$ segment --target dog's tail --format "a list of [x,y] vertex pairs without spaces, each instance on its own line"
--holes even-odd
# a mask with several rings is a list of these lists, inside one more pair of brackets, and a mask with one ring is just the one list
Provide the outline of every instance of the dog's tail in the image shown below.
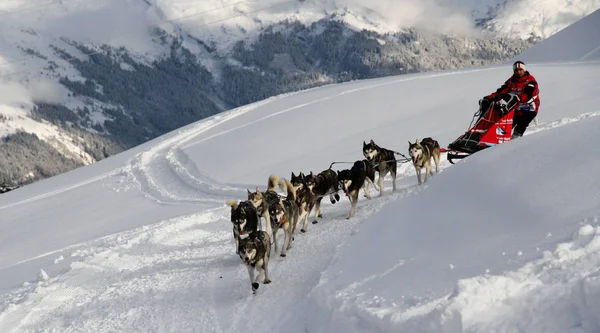
[[270,175],[268,182],[267,189],[272,191],[276,191],[276,188],[278,184],[280,181],[280,177],[276,175],[272,174],[273,175]]
[[279,183],[281,190],[287,192],[287,196],[286,199],[289,200],[296,200],[296,193],[293,186],[289,180],[283,178],[281,179],[280,179]]
[[237,209],[238,205],[238,202],[234,200],[228,200],[226,203],[226,204],[234,209]]
[[440,148],[439,142],[431,137],[425,137],[421,142],[426,144],[430,144],[433,149],[438,148]]

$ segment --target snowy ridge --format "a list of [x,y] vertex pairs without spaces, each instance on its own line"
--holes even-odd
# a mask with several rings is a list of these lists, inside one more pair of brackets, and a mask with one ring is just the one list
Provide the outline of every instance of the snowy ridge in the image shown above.
[[561,30],[580,19],[592,13],[600,8],[600,1],[596,0],[580,1],[556,0],[544,0],[516,1],[507,1],[505,6],[492,21],[493,27],[500,32],[507,35],[517,35],[522,38],[535,37],[546,39]]
[[531,59],[538,62],[545,61],[595,61],[600,60],[600,9],[596,11],[571,25],[567,28],[555,34],[549,42],[538,44],[527,50],[519,57],[525,61]]

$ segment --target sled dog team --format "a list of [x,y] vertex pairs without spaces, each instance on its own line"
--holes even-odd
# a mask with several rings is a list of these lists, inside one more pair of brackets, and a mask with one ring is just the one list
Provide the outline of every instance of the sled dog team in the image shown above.
[[[333,205],[341,199],[338,193],[341,189],[349,199],[351,207],[346,219],[354,217],[360,189],[363,189],[366,198],[371,200],[370,191],[371,184],[379,193],[380,197],[383,193],[383,179],[391,173],[393,192],[396,188],[397,162],[394,151],[379,146],[372,140],[368,143],[363,142],[363,154],[366,159],[355,161],[351,168],[335,172],[330,168],[315,175],[312,171],[306,175],[301,171],[297,176],[293,171],[289,180],[273,174],[269,177],[266,191],[261,191],[258,186],[254,192],[249,191],[247,200],[238,202],[234,200],[227,201],[227,205],[231,207],[231,220],[236,247],[236,252],[247,267],[253,292],[258,289],[260,279],[265,285],[271,282],[268,270],[268,266],[273,243],[275,253],[280,253],[280,257],[286,257],[288,251],[292,246],[296,229],[301,224],[300,232],[304,233],[308,231],[309,214],[314,210],[313,224],[318,223],[318,218],[322,218],[321,209],[321,201],[327,195]],[[431,158],[435,162],[436,174],[439,170],[440,154],[439,142],[428,137],[410,144],[408,149],[411,161],[416,170],[419,186],[421,183],[421,169],[425,168],[424,183],[433,174]],[[277,235],[281,228],[284,232],[284,243],[279,247]],[[286,195],[282,197],[276,192],[278,186]],[[264,219],[267,231],[262,231],[262,219]],[[376,171],[379,181],[375,182]],[[255,279],[255,271],[259,272]]]

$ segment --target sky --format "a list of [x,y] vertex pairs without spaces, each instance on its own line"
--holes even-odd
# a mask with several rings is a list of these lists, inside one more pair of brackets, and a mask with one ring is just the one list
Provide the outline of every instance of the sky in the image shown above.
[[[359,198],[356,217],[345,219],[350,206],[346,197],[334,205],[324,200],[323,217],[304,234],[298,233],[285,259],[273,252],[270,266],[271,284],[263,285],[252,295],[247,272],[236,253],[226,200],[244,200],[248,189],[266,188],[269,175],[276,174],[289,179],[291,172],[321,172],[333,162],[352,162],[362,159],[362,143],[371,139],[384,147],[407,153],[408,141],[431,136],[444,147],[467,129],[480,97],[497,89],[511,74],[510,64],[355,81],[286,94],[231,110],[189,125],[105,160],[0,195],[0,332],[247,332],[441,332],[596,332],[600,330],[600,181],[595,175],[600,166],[598,139],[600,135],[600,61],[585,57],[600,39],[578,39],[578,51],[554,61],[545,52],[528,54],[527,68],[540,82],[541,107],[537,125],[531,125],[524,137],[480,152],[451,166],[443,157],[441,171],[419,187],[413,166],[401,163],[395,193],[387,177],[382,197]],[[547,49],[560,50],[565,40],[580,38],[575,30],[545,41]],[[597,31],[600,23],[596,16],[585,27]],[[333,169],[349,168],[351,164],[337,163]]]

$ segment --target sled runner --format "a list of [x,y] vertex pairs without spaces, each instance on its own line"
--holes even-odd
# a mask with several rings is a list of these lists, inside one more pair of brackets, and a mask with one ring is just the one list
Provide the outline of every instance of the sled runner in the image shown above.
[[507,94],[499,101],[493,101],[489,103],[481,103],[480,108],[474,115],[468,131],[449,144],[447,149],[442,149],[441,152],[447,152],[447,158],[450,163],[454,164],[455,160],[462,159],[486,148],[510,141],[512,137],[512,133],[514,110],[519,101],[515,94]]

